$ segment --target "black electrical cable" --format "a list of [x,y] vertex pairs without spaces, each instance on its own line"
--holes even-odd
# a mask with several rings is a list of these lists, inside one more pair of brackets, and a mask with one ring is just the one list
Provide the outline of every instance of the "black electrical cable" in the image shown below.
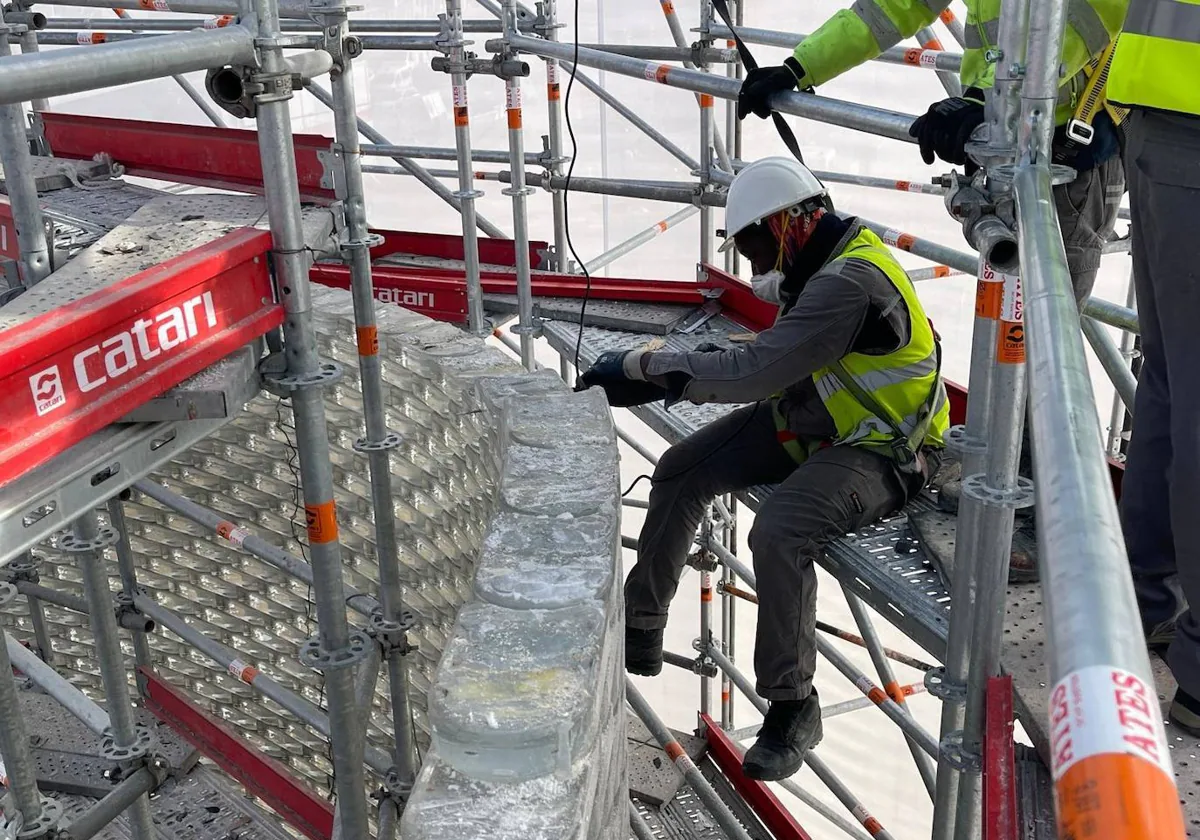
[[580,6],[581,0],[574,0],[573,19],[573,53],[572,70],[564,98],[565,125],[572,145],[572,154],[565,180],[563,193],[564,213],[564,232],[567,246],[571,256],[579,266],[585,278],[585,288],[579,316],[579,326],[573,361],[578,383],[580,354],[585,322],[585,317],[592,286],[592,278],[585,265],[578,255],[571,239],[569,205],[570,187],[578,153],[578,145],[571,119],[570,101],[578,65],[580,39],[579,34]]

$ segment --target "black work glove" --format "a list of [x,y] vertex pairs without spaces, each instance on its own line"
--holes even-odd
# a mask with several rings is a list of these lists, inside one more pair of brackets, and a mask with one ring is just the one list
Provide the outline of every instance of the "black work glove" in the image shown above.
[[922,158],[926,164],[934,164],[935,156],[950,164],[963,165],[967,163],[965,146],[975,128],[985,121],[983,102],[971,98],[953,97],[934,103],[925,114],[915,120],[909,130],[909,135],[918,140]]
[[729,349],[712,342],[704,342],[694,348],[691,352],[709,353],[712,352],[723,352]]
[[740,89],[737,102],[737,115],[739,120],[743,120],[750,112],[761,118],[766,120],[772,112],[768,102],[772,95],[784,91],[794,90],[805,75],[804,69],[794,57],[788,57],[782,66],[759,67],[748,72]]
[[581,377],[576,390],[584,390],[596,386],[603,387],[610,406],[617,407],[628,407],[641,405],[663,399],[666,395],[666,390],[655,384],[630,378],[624,368],[625,358],[630,351],[610,351],[601,354],[593,364]]

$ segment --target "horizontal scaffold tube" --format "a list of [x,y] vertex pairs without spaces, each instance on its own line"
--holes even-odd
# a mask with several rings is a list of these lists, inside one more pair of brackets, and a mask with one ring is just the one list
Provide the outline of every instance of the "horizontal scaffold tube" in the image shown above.
[[[457,160],[457,150],[452,147],[393,145],[386,145],[365,143],[360,146],[361,154],[367,156],[395,157],[399,156],[416,159],[453,161]],[[510,159],[508,151],[472,149],[471,159],[476,162],[507,164]],[[525,153],[526,165],[543,166],[547,162],[541,153]]]
[[254,34],[240,25],[223,28],[149,37],[128,43],[105,44],[18,55],[5,58],[0,76],[0,104],[10,104],[159,78],[231,64],[255,64]]
[[[204,27],[206,22],[197,19],[141,17],[135,20],[114,20],[110,18],[50,18],[44,29],[55,30],[143,31],[148,32],[183,31]],[[437,34],[441,32],[441,23],[435,20],[407,20],[351,19],[349,23],[352,32],[420,33]],[[469,20],[463,22],[464,31],[470,33],[500,33],[503,25],[497,20]],[[281,22],[281,30],[285,32],[319,32],[322,26],[314,21],[286,20]]]
[[10,636],[5,634],[8,652],[14,668],[23,674],[40,689],[57,701],[71,714],[95,734],[103,735],[110,725],[109,715],[99,706],[32,652]]
[[[161,9],[146,0],[72,0],[67,6],[109,9],[123,9],[149,11],[165,11],[176,14],[238,15],[242,13],[239,0],[170,0],[168,9],[166,3],[161,3]],[[307,0],[278,0],[279,16],[287,18],[311,19],[311,12]]]
[[56,840],[90,840],[106,828],[142,796],[153,791],[160,783],[154,771],[144,765],[128,776],[102,798],[81,814],[62,831],[55,835]]
[[[183,618],[145,595],[137,595],[133,601],[138,609],[203,654],[233,673],[232,665],[237,668],[236,676],[264,696],[273,701],[307,725],[329,739],[329,721],[327,715],[316,706],[283,686],[241,658],[239,654],[193,627]],[[386,773],[394,763],[389,755],[381,749],[367,745],[365,762],[377,772]]]
[[[896,46],[884,51],[873,60],[882,62],[956,73],[960,71],[963,55],[939,50]],[[737,33],[747,43],[779,47],[790,50],[809,36],[805,34],[739,26]],[[721,25],[712,25],[709,33],[718,38],[728,38],[733,37],[728,27]]]
[[[167,508],[176,512],[196,523],[212,530],[213,534],[303,582],[312,585],[312,569],[309,564],[249,532],[212,511],[187,499],[148,479],[141,479],[132,485],[135,489]],[[369,616],[380,607],[378,601],[346,584],[347,605],[364,616]]]
[[[733,78],[675,67],[584,48],[575,49],[572,44],[552,42],[521,35],[510,35],[505,40],[512,47],[521,51],[547,58],[554,58],[627,76],[655,81],[666,86],[712,95],[721,99],[736,100],[741,83]],[[772,107],[781,112],[911,143],[916,141],[907,133],[915,116],[809,94],[791,92],[776,94],[771,101]]]

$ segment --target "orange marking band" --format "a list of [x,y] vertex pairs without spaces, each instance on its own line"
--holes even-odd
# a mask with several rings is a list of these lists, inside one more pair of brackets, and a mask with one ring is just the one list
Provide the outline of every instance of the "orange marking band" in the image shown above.
[[701,589],[700,594],[700,599],[702,603],[712,602],[713,598],[712,587],[706,587]]
[[665,65],[659,65],[655,71],[655,81],[662,84],[666,84],[671,68]]
[[1057,800],[1059,804],[1059,836],[1082,840],[1183,840],[1185,832],[1178,796],[1172,779],[1153,763],[1130,754],[1102,753],[1082,760],[1070,767],[1056,783]]
[[903,703],[905,694],[904,693],[897,681],[893,680],[886,685],[884,690],[891,699],[899,704]]
[[879,821],[874,817],[868,816],[863,822],[864,827],[873,838],[875,836],[884,830]]
[[507,124],[509,129],[522,129],[522,116],[520,108],[509,108],[507,111]]
[[657,223],[656,228],[659,233],[665,232],[668,228],[668,223],[664,220]]
[[684,750],[677,741],[671,741],[664,746],[664,750],[674,763],[682,757],[686,757],[686,754]]
[[878,705],[881,704],[888,699],[887,695],[878,687],[872,687],[869,691],[867,695],[871,701]]
[[376,326],[365,326],[356,328],[358,352],[360,356],[373,356],[378,354],[379,348],[378,332]]
[[338,536],[338,529],[335,504],[333,499],[325,502],[305,506],[306,525],[310,544],[324,544],[336,541]]
[[939,51],[943,50],[943,46],[938,38],[933,38],[923,45],[925,49]]
[[915,238],[912,234],[903,233],[897,238],[896,247],[900,248],[901,250],[910,251],[915,242]]
[[905,51],[904,58],[904,63],[915,66],[919,65],[921,56],[923,50],[919,48],[910,48]]
[[456,127],[463,127],[469,125],[469,114],[467,106],[456,106],[454,109],[454,123]]
[[665,15],[671,15],[675,13],[675,9],[672,0],[660,0],[660,5]]
[[949,24],[956,22],[957,18],[951,9],[947,8],[942,11],[939,16],[940,20],[944,23]]
[[547,96],[550,101],[555,101],[559,100],[561,95],[559,83],[551,83],[547,85]]
[[714,104],[714,99],[712,95],[706,94],[700,94],[699,99],[699,104],[701,108],[712,108]]

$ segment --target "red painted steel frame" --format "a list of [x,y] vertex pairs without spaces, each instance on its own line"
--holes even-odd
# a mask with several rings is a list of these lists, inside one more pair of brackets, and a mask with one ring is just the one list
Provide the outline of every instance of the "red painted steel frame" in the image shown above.
[[[262,193],[262,172],[256,131],[105,118],[44,111],[40,116],[48,144],[56,157],[90,160],[97,154],[106,153],[127,169],[128,174],[246,192]],[[329,153],[333,141],[322,136],[297,134],[293,136],[301,198],[306,201],[329,203],[335,199],[331,171],[328,175],[318,153]],[[323,175],[328,186],[322,186]]]
[[333,835],[334,807],[290,773],[284,765],[253,748],[218,721],[200,709],[179,689],[169,684],[151,669],[139,666],[138,671],[144,682],[144,695],[147,709],[242,785],[248,792],[261,799],[295,829],[311,840],[327,840]]
[[1018,832],[1016,793],[1013,705],[1011,675],[989,678],[986,690],[984,768],[983,772],[984,840],[1017,840]]
[[769,788],[763,782],[747,778],[741,770],[742,759],[732,741],[719,725],[708,714],[701,714],[700,718],[706,732],[710,752],[714,760],[734,787],[777,840],[812,840],[810,836]]
[[[372,249],[372,257],[377,259],[397,253],[438,258],[449,260],[465,260],[465,253],[462,236],[453,235],[375,230],[384,239],[383,243]],[[515,244],[512,240],[481,237],[477,240],[479,260],[482,264],[516,266]],[[529,264],[536,269],[542,264],[542,253],[549,249],[549,244],[541,241],[529,241]]]
[[4,197],[0,196],[0,258],[19,259],[19,252],[16,231],[10,205]]
[[0,333],[0,477],[1,485],[42,463],[145,402],[233,352],[283,322],[283,306],[276,302],[266,256],[271,244],[270,233],[246,227]]

